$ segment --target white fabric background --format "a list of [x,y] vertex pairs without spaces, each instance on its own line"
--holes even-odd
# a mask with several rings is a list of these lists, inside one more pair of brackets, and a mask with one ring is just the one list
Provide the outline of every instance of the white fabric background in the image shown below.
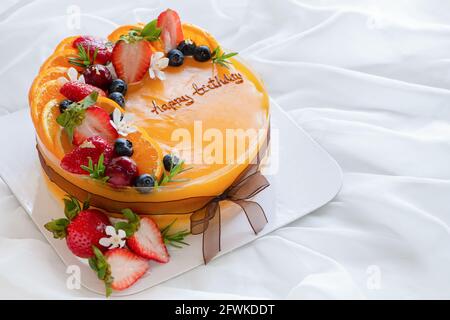
[[[339,162],[344,171],[344,187],[336,199],[316,212],[211,263],[133,297],[138,298],[341,298],[450,298],[450,236],[449,232],[450,154],[450,2],[409,0],[283,1],[230,0],[224,1],[115,1],[77,1],[83,13],[80,30],[68,30],[66,26],[68,1],[2,0],[0,9],[0,115],[27,107],[27,90],[40,64],[63,36],[78,33],[95,33],[105,36],[113,26],[138,20],[147,21],[167,6],[178,9],[183,19],[207,28],[227,47],[238,50],[265,79],[270,94],[319,143]],[[4,183],[0,181],[0,298],[61,298],[100,297],[85,290],[66,290],[65,268]]]

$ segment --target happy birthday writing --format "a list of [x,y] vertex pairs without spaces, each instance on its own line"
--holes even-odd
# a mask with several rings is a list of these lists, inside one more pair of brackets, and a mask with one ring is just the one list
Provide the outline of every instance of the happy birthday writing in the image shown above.
[[243,76],[239,73],[231,73],[229,74],[224,74],[222,77],[216,76],[212,78],[209,78],[207,83],[200,85],[192,82],[192,88],[193,90],[191,94],[185,94],[181,96],[174,98],[167,102],[162,104],[158,104],[155,100],[152,100],[151,112],[157,114],[172,110],[175,111],[183,107],[189,106],[195,103],[195,96],[202,96],[213,90],[215,90],[223,86],[230,84],[242,84],[244,81]]

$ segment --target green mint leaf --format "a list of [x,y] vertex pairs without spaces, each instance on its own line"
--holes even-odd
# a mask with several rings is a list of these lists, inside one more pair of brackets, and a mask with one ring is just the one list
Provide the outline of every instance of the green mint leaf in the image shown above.
[[109,178],[110,177],[105,176],[105,172],[106,168],[104,165],[104,154],[102,153],[99,157],[97,164],[94,164],[92,158],[88,156],[88,166],[83,165],[79,166],[84,170],[88,172],[90,177],[96,180],[98,180],[102,182],[106,182]]
[[146,24],[140,32],[140,35],[144,37],[151,35],[153,35],[158,28],[157,27],[157,19],[155,19]]
[[226,53],[221,50],[220,46],[219,46],[215,48],[212,53],[212,62],[215,64],[217,64],[226,68],[229,68],[229,66],[232,62],[227,60],[230,58],[237,55],[238,53],[236,52]]

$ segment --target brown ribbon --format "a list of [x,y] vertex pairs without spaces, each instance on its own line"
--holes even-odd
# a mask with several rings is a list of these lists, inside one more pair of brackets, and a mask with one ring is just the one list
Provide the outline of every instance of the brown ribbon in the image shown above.
[[269,222],[262,207],[256,202],[249,200],[270,185],[267,179],[260,173],[259,168],[261,162],[268,148],[270,140],[270,128],[269,126],[267,136],[256,157],[256,162],[249,165],[232,184],[232,185],[221,194],[210,201],[205,207],[194,212],[191,216],[191,234],[203,234],[203,257],[205,265],[221,251],[221,216],[220,203],[223,201],[230,201],[238,205],[245,214],[251,227],[255,234],[259,233],[265,226]]
[[[266,178],[260,173],[259,168],[261,162],[267,150],[270,139],[270,128],[269,126],[267,136],[256,157],[238,177],[221,195],[214,197],[194,197],[183,199],[163,202],[164,207],[170,206],[169,212],[164,212],[167,214],[186,214],[190,213],[191,229],[192,235],[203,233],[203,256],[205,264],[209,262],[221,249],[220,241],[221,237],[220,204],[223,201],[230,201],[238,205],[245,214],[251,227],[256,234],[262,230],[268,221],[263,209],[258,203],[250,200],[253,197],[270,185]],[[119,212],[124,208],[129,208],[138,213],[142,212],[150,206],[160,205],[163,203],[153,202],[127,202],[110,199],[100,195],[89,192],[67,180],[47,164],[38,145],[37,147],[40,162],[44,171],[51,181],[58,185],[63,190],[79,199],[85,199],[90,198],[91,205],[113,212]],[[185,204],[188,206],[188,211],[182,212],[178,212],[178,208]],[[150,213],[151,214],[160,215],[165,213],[160,212]],[[196,201],[192,205],[192,200]]]
[[209,262],[212,258],[218,254],[221,249],[221,217],[220,202],[228,200],[240,206],[255,234],[261,231],[268,222],[267,218],[262,207],[256,202],[248,200],[266,188],[270,185],[266,178],[258,171],[256,165],[250,165],[255,168],[250,174],[237,180],[237,184],[233,185],[220,195],[207,204],[205,208],[195,211],[191,216],[191,234],[198,234],[203,233],[203,256],[205,264]]

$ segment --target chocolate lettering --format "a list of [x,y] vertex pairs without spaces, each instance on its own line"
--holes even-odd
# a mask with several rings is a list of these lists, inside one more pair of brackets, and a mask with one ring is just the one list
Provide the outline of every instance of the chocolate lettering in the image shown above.
[[199,85],[193,82],[192,85],[193,91],[191,96],[186,94],[175,98],[166,102],[166,103],[159,105],[154,101],[152,101],[152,107],[151,112],[157,114],[167,111],[172,110],[177,110],[182,107],[186,107],[191,105],[195,103],[195,98],[191,97],[197,95],[202,96],[206,94],[210,91],[217,89],[223,86],[231,83],[240,84],[244,82],[243,76],[239,73],[232,73],[228,74],[224,74],[220,77],[216,75],[214,78],[209,78],[206,84]]

